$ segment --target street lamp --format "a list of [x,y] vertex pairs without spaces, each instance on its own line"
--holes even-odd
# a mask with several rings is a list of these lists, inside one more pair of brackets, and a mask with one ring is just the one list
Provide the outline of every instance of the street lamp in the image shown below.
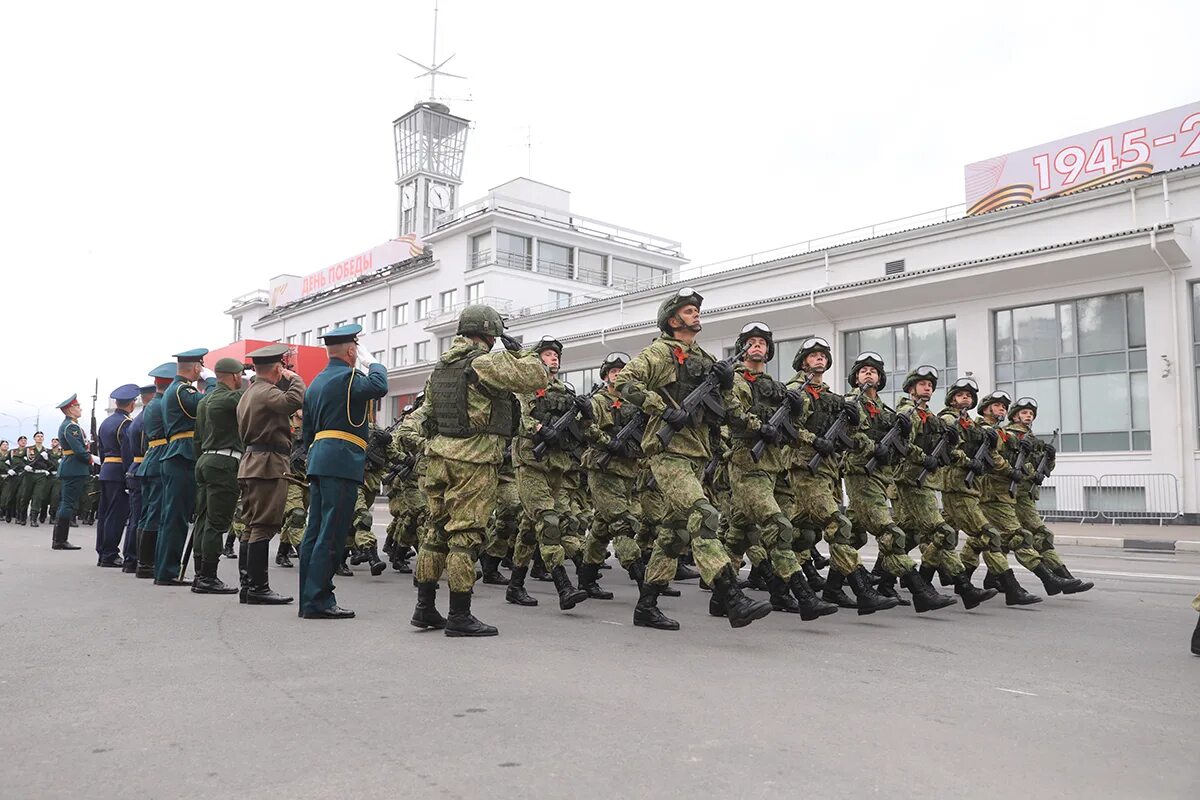
[[17,422],[17,435],[20,435],[24,425],[29,419],[34,419],[38,418],[34,416],[18,417],[9,413],[0,412],[0,416],[11,418]]
[[17,399],[15,402],[35,409],[37,413],[35,421],[35,429],[40,429],[40,407],[28,402]]

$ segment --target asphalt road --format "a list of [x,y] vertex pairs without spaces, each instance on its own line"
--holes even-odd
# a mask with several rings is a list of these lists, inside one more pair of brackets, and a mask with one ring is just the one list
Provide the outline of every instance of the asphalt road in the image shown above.
[[[0,796],[6,798],[248,796],[267,798],[674,797],[939,797],[1195,798],[1200,789],[1195,743],[1200,726],[1200,659],[1188,654],[1187,641],[1197,616],[1188,603],[1200,586],[1200,556],[1068,548],[1072,570],[1097,581],[1093,592],[1016,610],[996,599],[971,613],[959,607],[920,616],[905,608],[861,618],[846,610],[812,624],[778,613],[737,632],[706,614],[707,595],[691,584],[661,605],[684,626],[679,633],[648,631],[630,624],[636,589],[618,569],[603,573],[615,601],[587,601],[568,614],[558,611],[550,583],[530,582],[538,609],[507,606],[496,587],[478,587],[476,614],[502,630],[497,639],[456,640],[408,626],[414,595],[408,576],[359,574],[339,581],[338,600],[360,614],[349,622],[299,621],[293,607],[241,607],[234,597],[198,596],[96,566],[94,551],[50,551],[50,529],[0,525]],[[296,571],[271,568],[275,588],[295,592]],[[86,548],[94,531],[77,527],[71,537]],[[236,579],[233,561],[222,563],[223,578]]]

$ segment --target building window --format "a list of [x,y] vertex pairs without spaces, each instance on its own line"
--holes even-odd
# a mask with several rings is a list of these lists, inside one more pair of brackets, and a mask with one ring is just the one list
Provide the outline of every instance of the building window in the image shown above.
[[443,313],[451,311],[457,302],[457,289],[451,289],[440,293],[440,309]]
[[285,343],[289,345],[294,345],[296,342],[296,334],[286,336]]
[[466,302],[469,304],[479,304],[483,296],[483,281],[466,285]]
[[321,339],[326,333],[329,330],[329,326],[325,325],[327,326],[322,326],[318,327],[316,335],[318,339]]
[[425,340],[416,343],[414,346],[415,363],[424,363],[429,360],[428,356],[429,340]]
[[574,277],[573,270],[572,250],[564,246],[543,241],[538,242],[538,272],[556,277],[570,279]]
[[407,324],[408,320],[408,303],[401,303],[393,306],[393,325],[396,326]]
[[493,263],[492,250],[491,233],[489,232],[472,237],[471,242],[471,268],[479,268]]
[[402,367],[408,365],[408,345],[403,344],[398,347],[392,347],[392,367]]
[[430,303],[431,297],[426,297],[420,298],[415,301],[415,317],[417,321],[426,319],[430,314]]
[[580,250],[578,254],[578,263],[577,280],[596,285],[608,286],[608,269],[606,257],[601,254]]
[[382,331],[386,326],[386,309],[381,309],[373,312],[372,317],[372,331]]
[[532,270],[532,244],[531,239],[504,232],[498,231],[496,235],[496,243],[495,264],[511,268]]
[[405,407],[412,404],[416,396],[414,393],[407,394],[395,395],[391,397],[392,404],[391,413],[391,421],[399,419]]
[[352,321],[354,325],[355,324],[365,329],[366,325],[366,314],[360,315],[354,317]]
[[450,349],[454,336],[444,336],[438,338],[438,354],[440,355],[445,353]]
[[310,343],[312,330],[307,330],[300,333],[300,345],[304,346],[308,346]]
[[1048,437],[1056,430],[1061,430],[1060,452],[1141,451],[1150,450],[1150,434],[1144,300],[1143,292],[1137,291],[995,311],[993,336],[996,386],[1017,397],[1032,396],[1040,403],[1034,429],[1039,436]]
[[568,292],[549,290],[549,304],[551,308],[557,309],[569,307],[571,303],[571,299],[572,295]]
[[378,351],[373,351],[371,355],[373,363],[383,364],[384,362],[385,350],[380,350]]
[[629,291],[663,285],[669,280],[670,270],[631,262],[616,258],[611,258],[612,286]]
[[956,318],[950,317],[851,332],[844,335],[844,360],[847,367],[859,353],[869,351],[881,354],[887,369],[887,385],[879,394],[892,408],[904,394],[902,386],[908,371],[915,366],[932,365],[940,371],[939,386],[948,386],[957,376]]
[[347,324],[347,320],[343,319],[335,323],[333,327],[335,328],[339,328]]
[[234,341],[241,341],[242,321],[241,317],[235,317],[234,320],[234,335],[233,337]]

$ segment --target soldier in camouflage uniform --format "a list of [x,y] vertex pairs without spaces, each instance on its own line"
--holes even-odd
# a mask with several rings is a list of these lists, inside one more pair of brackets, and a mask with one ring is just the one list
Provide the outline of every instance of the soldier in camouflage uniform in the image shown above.
[[[475,564],[496,499],[499,468],[506,440],[514,434],[519,412],[514,393],[532,393],[547,386],[547,371],[535,352],[521,350],[519,344],[503,334],[503,321],[494,309],[479,304],[463,309],[451,347],[437,361],[426,387],[426,403],[436,432],[427,446],[428,463],[424,485],[429,505],[430,539],[419,550],[416,565],[418,600],[411,623],[419,628],[443,627],[448,636],[489,636],[498,634],[497,628],[480,622],[471,613],[471,597],[476,575]],[[442,619],[435,606],[438,579],[447,570],[451,595],[449,619]],[[503,338],[506,350],[490,353],[497,338]]]
[[[652,473],[666,502],[666,522],[659,528],[634,616],[634,625],[676,631],[678,623],[665,617],[657,607],[657,597],[664,586],[677,574],[677,560],[690,545],[702,578],[717,593],[732,627],[742,627],[771,613],[771,605],[748,598],[739,587],[736,572],[719,540],[720,514],[707,497],[700,479],[712,454],[709,426],[720,424],[722,403],[717,391],[728,392],[733,384],[733,366],[727,361],[719,362],[697,345],[702,297],[690,288],[683,288],[660,304],[656,321],[663,334],[636,356],[616,377],[622,400],[638,406],[649,416],[641,445],[649,459]],[[694,412],[679,407],[686,397],[711,379],[717,386]],[[666,425],[674,433],[665,447],[657,433]]]
[[[377,426],[373,420],[369,424],[370,435],[363,481],[359,488],[354,508],[353,554],[349,562],[354,565],[368,563],[372,576],[380,576],[386,569],[388,564],[379,558],[377,538],[373,531],[373,518],[372,509],[382,487],[382,482],[394,455],[392,434]],[[347,575],[354,574],[347,569]]]
[[[970,580],[982,557],[989,574],[999,576],[998,588],[1005,593],[1007,605],[1027,605],[1041,602],[1042,598],[1029,594],[1021,587],[1011,569],[1002,548],[1003,533],[987,519],[980,507],[981,475],[1003,460],[999,453],[997,436],[968,413],[977,405],[979,387],[972,378],[961,378],[948,388],[945,399],[946,407],[939,416],[945,423],[958,426],[961,438],[960,448],[966,460],[944,468],[942,479],[943,515],[950,525],[967,534],[960,555],[966,579]],[[968,475],[972,475],[971,485],[966,484]],[[977,458],[982,453],[985,459]]]
[[[896,521],[909,538],[907,548],[920,545],[922,561],[919,572],[924,581],[929,582],[940,569],[948,577],[968,610],[997,595],[996,589],[981,589],[971,584],[957,551],[958,530],[946,522],[939,509],[935,490],[942,490],[947,464],[965,464],[965,457],[958,447],[960,437],[958,425],[945,422],[928,410],[929,402],[937,385],[938,371],[931,366],[919,366],[907,374],[903,388],[909,394],[898,403],[897,413],[907,418],[911,427],[911,443],[907,458],[900,462],[896,471]],[[934,457],[940,442],[944,455]]]
[[427,518],[428,506],[420,485],[426,469],[425,447],[427,442],[426,431],[429,409],[422,392],[418,394],[411,411],[407,413],[393,435],[393,443],[398,460],[403,460],[404,465],[394,480],[392,493],[388,498],[393,517],[389,534],[394,540],[392,554],[393,568],[402,573],[412,573],[408,553],[417,551]]
[[[811,337],[803,342],[793,361],[797,373],[788,384],[789,390],[803,393],[806,404],[798,434],[798,441],[791,446],[788,480],[793,499],[792,519],[795,529],[818,531],[829,544],[831,566],[821,598],[842,608],[855,608],[860,616],[895,607],[899,599],[884,596],[875,590],[857,552],[867,541],[866,530],[853,526],[849,517],[838,508],[841,498],[841,444],[825,437],[840,415],[847,420],[846,432],[854,432],[856,447],[870,446],[867,438],[858,431],[862,421],[858,402],[833,393],[823,379],[832,362],[831,350],[827,341],[820,337]],[[841,589],[847,582],[857,596],[852,601]]]
[[[551,425],[563,415],[581,413],[586,417],[591,415],[591,399],[576,397],[557,377],[563,345],[551,337],[543,337],[534,349],[551,376],[547,386],[531,394],[520,395],[521,419],[518,433],[513,442],[513,461],[516,468],[517,487],[526,523],[513,551],[514,578],[518,577],[517,570],[528,566],[536,544],[558,592],[560,609],[569,610],[589,597],[588,592],[573,586],[564,564],[565,558],[574,558],[583,547],[577,533],[568,523],[569,507],[565,482],[567,473],[574,467],[569,450],[574,444],[570,432],[559,434]],[[545,451],[540,459],[534,456],[534,447],[544,445]],[[519,602],[509,597],[510,602],[520,605],[531,605],[527,602]]]
[[[510,441],[505,448],[503,461],[498,472],[498,482],[496,506],[489,521],[484,552],[480,557],[483,574],[482,580],[486,584],[510,586],[512,581],[500,571],[501,562],[512,553],[518,536],[522,510],[516,482],[516,475],[512,460],[512,446]],[[520,605],[526,600],[536,603],[522,588],[517,594],[524,594],[525,598],[515,597],[513,602]]]
[[[765,323],[753,322],[743,327],[735,345],[735,352],[746,352],[742,362],[737,365],[731,390],[725,396],[732,446],[728,462],[729,504],[729,526],[722,539],[734,563],[740,563],[746,553],[755,566],[764,565],[773,610],[800,614],[806,622],[838,611],[837,605],[820,600],[810,587],[795,554],[808,549],[816,542],[812,530],[796,531],[789,516],[782,511],[776,499],[777,481],[788,470],[788,444],[793,440],[788,431],[797,431],[807,404],[803,392],[788,389],[766,372],[765,366],[775,355],[772,332]],[[785,405],[789,408],[787,425],[772,424],[771,417]],[[751,450],[761,442],[763,448],[758,459]]]
[[[1027,458],[1027,464],[1031,465],[1033,471],[1024,473],[1019,480],[1015,499],[1017,519],[1023,529],[1030,531],[1032,547],[1040,554],[1044,565],[1064,583],[1044,586],[1052,596],[1059,587],[1064,594],[1072,594],[1086,591],[1094,587],[1093,583],[1074,578],[1054,548],[1053,534],[1049,529],[1035,507],[1042,482],[1055,466],[1056,449],[1051,444],[1044,442],[1032,433],[1032,426],[1037,414],[1037,401],[1031,397],[1021,397],[1011,406],[1008,413],[1009,424],[1005,428],[1006,432],[1017,437],[1022,444],[1031,443],[1032,447]],[[1047,463],[1046,474],[1038,474],[1037,467],[1044,457]]]
[[299,409],[291,416],[292,450],[289,460],[289,469],[285,475],[287,490],[283,519],[275,564],[284,568],[295,568],[289,557],[298,554],[307,523],[309,500],[306,465],[307,452],[303,445],[302,431],[303,421],[303,410]]

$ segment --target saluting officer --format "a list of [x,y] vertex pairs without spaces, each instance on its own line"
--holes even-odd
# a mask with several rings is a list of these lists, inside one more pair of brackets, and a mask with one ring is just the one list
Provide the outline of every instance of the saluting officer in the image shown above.
[[82,412],[76,393],[72,395],[57,406],[64,414],[65,418],[59,427],[58,439],[64,444],[63,458],[59,465],[58,474],[63,486],[59,506],[56,513],[52,539],[52,550],[77,550],[81,548],[68,542],[70,522],[72,518],[86,479],[91,469],[91,460],[82,430],[77,422]]
[[167,442],[159,461],[162,475],[162,508],[156,552],[155,585],[166,586],[190,585],[189,581],[179,579],[181,560],[189,522],[193,515],[196,503],[195,454],[195,419],[199,402],[202,396],[193,383],[200,378],[207,349],[197,348],[173,355],[177,361],[176,376],[164,393],[161,403],[164,432]]
[[101,491],[96,529],[97,567],[122,568],[125,564],[118,551],[129,515],[129,498],[125,490],[126,461],[132,464],[132,455],[123,443],[125,429],[131,424],[131,414],[138,396],[138,387],[133,384],[125,384],[113,390],[109,396],[115,403],[115,409],[99,426],[97,433],[100,464],[99,479]]

